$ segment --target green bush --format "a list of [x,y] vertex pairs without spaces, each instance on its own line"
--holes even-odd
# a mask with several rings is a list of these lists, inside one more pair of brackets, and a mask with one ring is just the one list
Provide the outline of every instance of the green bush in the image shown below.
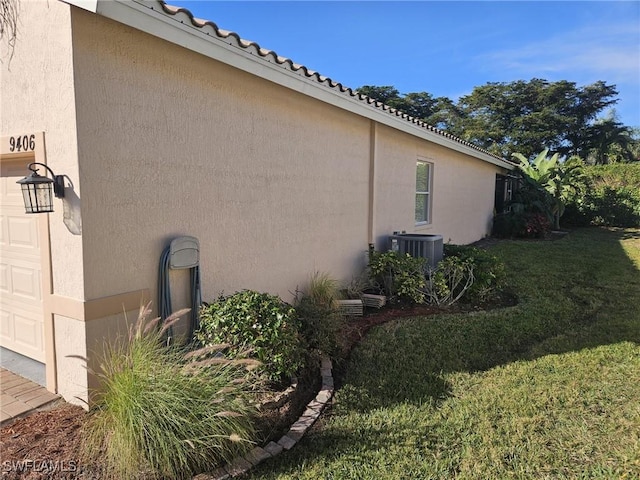
[[444,253],[445,257],[456,257],[465,262],[468,262],[473,268],[474,281],[467,291],[464,298],[472,302],[483,302],[487,300],[504,286],[506,278],[506,270],[503,262],[486,250],[470,246],[466,246],[446,244],[444,247]]
[[492,234],[497,237],[502,238],[544,238],[551,232],[551,223],[548,216],[545,214],[533,211],[521,211],[513,210],[513,211],[502,213],[495,216],[493,225]]
[[472,263],[455,256],[450,256],[441,260],[435,269],[429,269],[427,272],[427,279],[425,292],[428,303],[444,306],[452,305],[462,298],[473,284],[474,280]]
[[338,282],[327,273],[315,272],[311,277],[308,285],[304,292],[296,291],[295,308],[298,316],[301,334],[305,343],[306,351],[310,356],[319,353],[324,353],[335,359],[339,356],[341,351],[340,338],[346,320],[338,311],[336,302],[340,295]]
[[203,345],[226,343],[232,346],[224,354],[233,359],[240,353],[249,349],[252,357],[260,361],[262,365],[258,369],[265,379],[275,382],[279,382],[296,373],[302,364],[303,354],[299,333],[299,327],[294,308],[284,302],[278,296],[246,290],[226,297],[222,296],[214,303],[203,305],[200,312],[200,327],[196,334],[196,339]]
[[623,187],[630,188],[640,192],[640,163],[623,164],[598,165],[588,166],[584,167],[584,172],[592,185],[597,186],[607,185],[614,188]]
[[335,308],[321,303],[315,303],[311,297],[303,296],[296,301],[296,312],[298,316],[300,325],[300,331],[305,343],[307,353],[312,354],[319,352],[326,354],[335,360],[341,356],[342,352],[341,335],[344,329],[345,319]]
[[587,208],[590,212],[592,218],[591,223],[595,225],[626,227],[635,227],[640,226],[640,190],[633,190],[627,187],[620,187],[616,188],[605,186],[597,189],[585,197],[585,203]]
[[369,270],[373,281],[382,286],[384,293],[392,300],[406,300],[418,303],[424,303],[425,299],[424,289],[426,285],[425,272],[426,259],[412,257],[408,254],[401,254],[395,250],[386,252],[372,252],[369,257]]
[[207,358],[204,351],[187,353],[176,347],[166,348],[163,343],[164,330],[155,329],[155,321],[147,322],[148,309],[141,310],[141,314],[128,339],[106,346],[97,376],[101,384],[83,431],[83,445],[85,456],[105,467],[104,476],[117,479],[138,478],[143,471],[146,478],[185,478],[230,460],[250,447],[253,434],[251,404],[244,378],[246,373],[241,361],[230,362],[217,358]]
[[627,187],[598,186],[570,203],[567,208],[567,223],[578,226],[595,225],[625,227],[635,227],[640,226],[640,191]]
[[627,227],[635,227],[640,226],[640,164],[611,164],[585,167],[586,180],[579,194],[575,195],[567,206],[565,215],[567,223],[578,226],[591,225],[597,225]]
[[524,224],[522,215],[516,215],[512,212],[503,212],[495,215],[493,222],[492,235],[499,238],[511,238],[516,237],[518,232],[521,231]]

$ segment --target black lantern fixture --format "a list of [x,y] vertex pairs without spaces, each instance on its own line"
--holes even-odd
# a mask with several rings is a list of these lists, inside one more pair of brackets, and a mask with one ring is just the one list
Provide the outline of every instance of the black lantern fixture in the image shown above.
[[[55,197],[60,198],[64,197],[64,175],[55,175],[51,169],[42,163],[34,162],[27,166],[32,173],[28,176],[16,182],[21,186],[26,213],[40,213],[53,212],[52,191],[52,185]],[[53,179],[38,174],[36,165],[44,167],[51,175]]]

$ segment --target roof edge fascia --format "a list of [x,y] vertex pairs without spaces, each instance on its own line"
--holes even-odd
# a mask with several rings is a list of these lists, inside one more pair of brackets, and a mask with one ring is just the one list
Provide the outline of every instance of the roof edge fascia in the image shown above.
[[[203,28],[194,26],[185,14],[184,21],[178,19],[178,15],[171,17],[164,13],[161,6],[157,1],[141,0],[61,0],[71,4],[173,43],[215,60],[342,109],[395,129],[509,170],[513,169],[514,165],[508,161],[497,158],[434,132],[370,105],[355,97],[351,97],[332,88],[324,86],[309,78],[259,55],[255,48],[245,48],[234,45],[233,37],[225,39],[218,37],[211,28],[211,35]],[[88,9],[95,3],[95,10]]]
[[99,0],[60,0],[66,3],[78,7],[96,14],[97,9],[97,5]]

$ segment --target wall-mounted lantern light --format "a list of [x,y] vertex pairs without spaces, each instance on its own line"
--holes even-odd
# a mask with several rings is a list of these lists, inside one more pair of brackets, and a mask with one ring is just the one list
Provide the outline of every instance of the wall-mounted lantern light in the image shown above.
[[[32,173],[28,176],[16,182],[21,185],[23,197],[26,213],[40,213],[53,212],[52,191],[52,185],[55,197],[60,198],[64,197],[64,175],[55,175],[51,169],[42,163],[34,162],[27,166]],[[44,167],[51,175],[53,179],[38,174],[36,165]]]

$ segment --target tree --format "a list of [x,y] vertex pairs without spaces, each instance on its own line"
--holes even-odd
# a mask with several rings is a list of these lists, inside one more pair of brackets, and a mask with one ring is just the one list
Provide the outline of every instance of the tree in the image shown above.
[[519,169],[523,174],[526,181],[536,186],[550,197],[555,230],[560,230],[560,219],[564,212],[566,204],[572,194],[578,190],[583,178],[583,164],[580,158],[575,156],[563,161],[559,160],[558,152],[549,158],[549,150],[545,149],[534,158],[531,162],[519,152],[512,155],[519,160]]
[[9,59],[13,56],[18,29],[18,20],[19,0],[0,0],[0,43],[6,42],[8,51]]
[[553,152],[565,157],[576,155],[584,159],[588,157],[599,163],[615,160],[631,161],[638,158],[638,139],[632,136],[632,130],[613,119],[609,123],[596,119],[602,111],[616,103],[618,93],[615,86],[600,81],[584,86],[577,86],[575,82],[563,81],[552,82],[542,79],[534,78],[529,81],[493,82],[474,88],[471,94],[461,97],[457,103],[446,97],[434,97],[426,92],[409,93],[403,96],[394,86],[376,86],[366,85],[359,88],[359,92],[479,146],[497,155],[508,159],[515,151],[531,158],[544,144]]
[[365,85],[357,89],[358,93],[364,94],[389,106],[397,109],[413,117],[424,121],[434,113],[437,100],[430,94],[426,92],[418,92],[401,95],[397,89],[391,86],[369,86]]
[[446,97],[437,97],[432,108],[433,113],[425,119],[426,123],[459,137],[462,137],[463,133],[463,114],[457,105],[450,99]]
[[401,100],[397,108],[403,111],[413,117],[425,121],[433,114],[436,103],[436,99],[430,94],[426,92],[418,92],[414,93],[407,93]]
[[617,120],[616,112],[612,109],[605,118],[598,119],[593,125],[591,129],[589,142],[591,149],[586,155],[586,160],[590,163],[599,164],[603,164],[635,161],[638,153],[633,151],[638,149],[638,139],[634,138],[634,130],[629,127],[625,126]]
[[591,147],[593,121],[600,112],[617,101],[615,87],[600,81],[584,87],[577,87],[575,83],[566,81],[552,82],[535,78],[527,82],[522,80],[508,83],[491,83],[475,88],[472,93],[461,98],[458,105],[463,114],[464,138],[506,158],[516,151],[528,157],[539,151],[540,145],[548,145],[550,150],[565,156],[578,155],[583,156]]
[[358,88],[357,92],[390,106],[394,107],[394,104],[400,100],[400,96],[399,92],[395,87],[389,86],[375,86],[365,85]]
[[565,136],[566,142],[565,147],[558,150],[562,155],[577,155],[584,159],[587,152],[594,147],[593,122],[599,113],[618,102],[615,98],[618,93],[614,85],[606,85],[602,80],[593,84],[577,89],[570,105],[564,114],[569,121],[567,132]]

